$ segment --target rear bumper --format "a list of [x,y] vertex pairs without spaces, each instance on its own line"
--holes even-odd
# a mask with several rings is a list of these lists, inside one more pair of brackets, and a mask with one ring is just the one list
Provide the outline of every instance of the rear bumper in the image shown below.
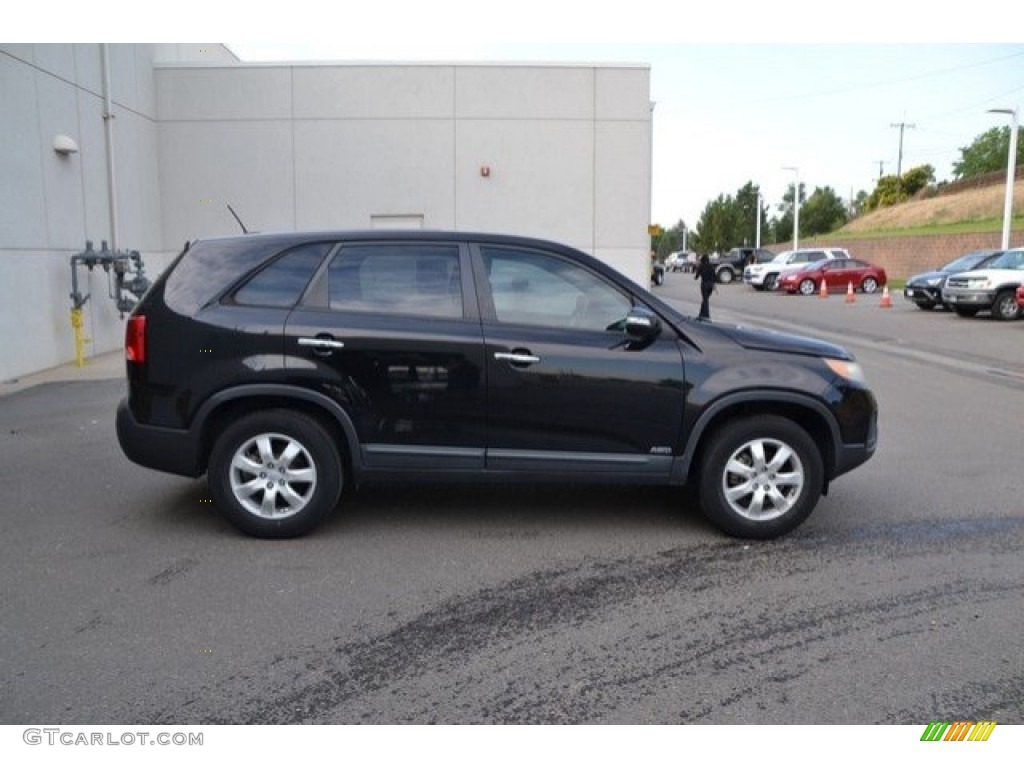
[[189,431],[149,426],[136,421],[129,408],[127,397],[118,404],[116,419],[116,431],[119,443],[126,457],[133,462],[145,467],[173,474],[191,477],[197,477],[205,472],[201,462],[200,441],[198,435]]

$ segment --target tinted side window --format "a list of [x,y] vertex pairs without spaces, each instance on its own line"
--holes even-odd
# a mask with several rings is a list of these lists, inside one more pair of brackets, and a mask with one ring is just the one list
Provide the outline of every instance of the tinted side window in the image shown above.
[[631,307],[630,299],[600,277],[573,263],[549,254],[498,248],[482,248],[482,254],[491,290],[497,321],[505,323],[599,331],[613,330],[625,318]]
[[202,241],[195,244],[177,260],[169,271],[164,294],[167,305],[181,314],[190,315],[233,285],[241,276],[247,274],[284,247],[281,243],[270,240],[253,240],[246,238]]
[[440,318],[461,318],[463,314],[463,300],[458,246],[443,244],[375,244],[343,247],[331,262],[328,272],[328,290],[330,309],[343,311],[416,315]]
[[259,272],[234,293],[233,300],[238,304],[274,307],[290,307],[295,305],[298,301],[320,263],[332,247],[331,243],[315,243],[297,247],[284,253]]

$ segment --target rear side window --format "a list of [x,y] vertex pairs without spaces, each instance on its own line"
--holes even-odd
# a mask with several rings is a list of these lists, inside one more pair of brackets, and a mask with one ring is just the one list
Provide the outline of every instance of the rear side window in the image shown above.
[[405,244],[346,245],[333,259],[328,269],[328,292],[330,309],[338,311],[412,315],[436,318],[463,318],[463,299],[458,246],[446,244]]
[[235,292],[233,299],[236,304],[286,308],[295,306],[320,263],[332,247],[331,243],[316,243],[303,245],[285,252],[260,271]]
[[175,262],[168,274],[164,295],[167,306],[183,315],[191,315],[224,292],[241,276],[246,274],[283,247],[281,242],[270,239],[233,238],[229,239],[202,241],[195,244]]

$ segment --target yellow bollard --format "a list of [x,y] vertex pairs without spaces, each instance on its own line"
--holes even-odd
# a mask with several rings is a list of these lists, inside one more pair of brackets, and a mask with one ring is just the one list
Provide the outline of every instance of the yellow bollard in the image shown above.
[[84,321],[81,308],[73,308],[71,311],[71,323],[73,328],[75,341],[76,363],[78,367],[84,367],[85,361],[84,348],[86,343],[91,340],[84,336]]

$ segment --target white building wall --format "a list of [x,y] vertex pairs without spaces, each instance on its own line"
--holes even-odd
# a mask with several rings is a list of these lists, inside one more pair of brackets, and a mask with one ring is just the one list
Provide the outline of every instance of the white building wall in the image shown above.
[[[75,352],[71,319],[71,255],[83,249],[87,240],[111,240],[104,133],[100,44],[34,45],[0,45],[0,169],[0,263],[4,268],[0,288],[0,380],[7,380],[74,359]],[[113,45],[109,47],[115,119],[115,161],[121,185],[118,198],[121,215],[121,246],[143,251],[160,249],[159,186],[156,182],[156,134],[151,45]],[[81,291],[92,295],[84,309],[85,335],[91,339],[87,352],[111,350],[121,343],[123,326],[108,293],[105,273],[82,273]],[[80,151],[66,156],[53,151],[53,139],[60,133],[75,140]]]
[[651,130],[648,67],[620,65],[324,64],[308,65],[191,66],[159,65],[157,83],[165,249],[196,236],[236,233],[238,226],[226,208],[229,203],[251,230],[367,228],[382,222],[421,222],[425,228],[506,232],[551,238],[600,256],[640,283],[647,281],[649,249]]
[[[154,278],[188,239],[239,231],[226,206],[230,203],[251,230],[422,225],[427,228],[508,232],[551,238],[596,254],[640,283],[647,281],[650,207],[650,142],[649,71],[646,66],[560,65],[240,65],[225,47],[213,44],[110,45],[119,248],[141,251],[149,276]],[[75,352],[70,317],[70,257],[91,242],[111,241],[100,44],[0,46],[0,263],[6,268],[0,284],[0,381],[74,360]],[[122,342],[123,323],[107,293],[106,274],[82,272],[80,290],[92,294],[85,308],[87,355],[117,349]],[[69,135],[80,146],[77,154],[62,157],[51,148],[56,134]]]

